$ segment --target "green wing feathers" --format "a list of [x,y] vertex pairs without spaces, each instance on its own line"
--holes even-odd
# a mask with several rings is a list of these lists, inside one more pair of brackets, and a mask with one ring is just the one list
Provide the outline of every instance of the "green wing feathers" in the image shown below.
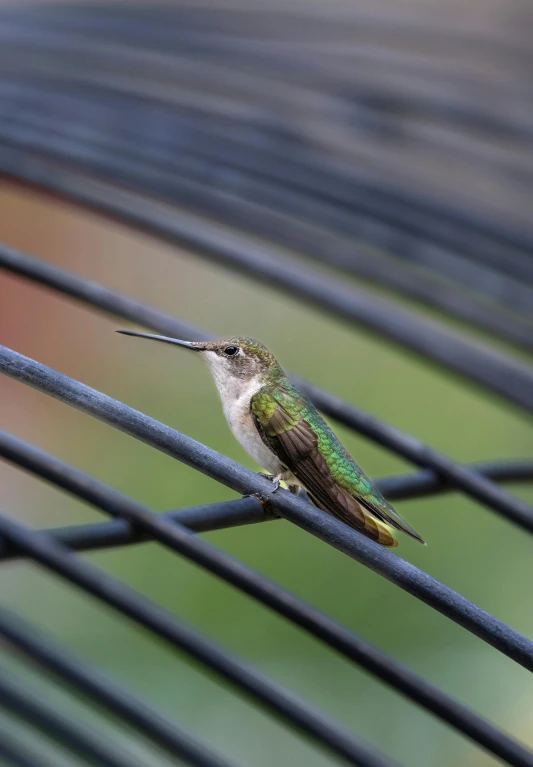
[[292,384],[288,383],[264,387],[251,399],[251,413],[262,439],[305,488],[315,505],[385,546],[392,547],[398,545],[388,528],[400,530],[423,543],[419,535],[400,518],[349,455],[313,405]]

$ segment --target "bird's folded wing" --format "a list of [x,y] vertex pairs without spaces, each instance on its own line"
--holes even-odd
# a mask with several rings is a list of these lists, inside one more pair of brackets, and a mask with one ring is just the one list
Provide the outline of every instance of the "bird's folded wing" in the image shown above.
[[274,451],[284,466],[293,473],[306,490],[315,504],[320,508],[383,545],[390,547],[398,545],[396,541],[387,529],[360,500],[356,499],[336,482],[324,457],[319,450],[317,436],[309,424],[296,413],[292,413],[281,405],[266,386],[251,399],[251,411],[254,422],[265,444]]

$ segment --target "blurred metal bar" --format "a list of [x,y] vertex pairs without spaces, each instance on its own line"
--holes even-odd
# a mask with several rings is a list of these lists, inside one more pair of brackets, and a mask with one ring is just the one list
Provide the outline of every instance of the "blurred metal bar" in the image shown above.
[[[323,642],[346,658],[358,664],[377,677],[456,728],[489,750],[512,764],[533,764],[533,755],[465,707],[450,698],[343,626],[250,568],[211,546],[202,543],[196,546],[183,545],[183,529],[179,523],[179,515],[173,515],[174,528],[169,527],[164,516],[152,512],[87,475],[57,459],[9,435],[0,433],[0,450],[4,458],[104,511],[114,516],[119,515],[126,521],[126,534],[138,536],[144,532],[167,547],[193,561],[261,602]],[[192,536],[185,537],[185,543],[190,544]],[[235,507],[243,501],[235,501]],[[48,532],[57,541],[58,537]]]
[[5,731],[5,727],[0,728],[0,756],[2,767],[57,767],[57,765],[49,760],[41,754],[37,755],[34,749],[28,749],[26,744],[20,743],[18,738],[13,737],[13,735]]
[[[106,179],[114,166],[116,179],[127,171],[129,184],[242,229],[300,250],[305,255],[356,272],[424,300],[473,319],[492,332],[515,335],[518,342],[527,343],[517,311],[521,308],[532,311],[533,270],[528,253],[517,252],[487,237],[470,235],[462,228],[443,225],[446,236],[443,242],[434,237],[441,221],[430,219],[426,230],[405,226],[414,211],[404,206],[390,220],[382,216],[388,205],[382,199],[373,210],[367,209],[371,192],[328,168],[314,166],[312,157],[297,165],[297,149],[292,146],[271,156],[271,146],[258,146],[255,139],[247,149],[242,129],[228,124],[220,130],[240,135],[238,140],[211,134],[214,128],[209,124],[209,137],[202,142],[199,138],[207,129],[192,116],[193,127],[180,126],[175,114],[166,117],[172,136],[164,135],[151,145],[133,128],[138,120],[141,125],[148,115],[139,108],[133,109],[129,124],[123,114],[119,117],[120,135],[109,137],[109,116],[99,131],[91,126],[90,114],[84,118],[84,109],[94,112],[94,87],[87,92],[88,105],[84,105],[77,93],[79,116],[48,114],[52,106],[46,101],[47,114],[34,116],[25,109],[9,109],[9,91],[1,109],[0,137],[6,144],[25,148],[85,167]],[[377,270],[362,246],[364,239],[381,249],[397,252],[401,259],[389,258],[395,279],[389,279],[388,269]],[[458,283],[463,288],[453,301],[449,292],[444,294],[438,272]],[[486,290],[496,300],[494,320],[485,303],[476,297]],[[437,280],[421,279],[420,266],[429,266],[437,275]],[[471,239],[476,258],[471,260],[462,250]],[[467,284],[471,289],[465,309],[459,300]],[[513,311],[506,314],[497,311],[501,301]],[[131,100],[115,92],[115,102],[122,97],[124,110]],[[145,109],[163,109],[157,101],[147,103]],[[356,241],[341,238],[342,233],[358,237]],[[416,291],[405,278],[406,271],[416,286]],[[107,103],[110,94],[101,92],[102,102]],[[452,244],[450,234],[459,241]]]
[[0,515],[0,533],[28,557],[119,612],[174,648],[183,652],[209,670],[214,672],[280,719],[294,726],[320,746],[351,764],[361,767],[392,767],[398,764],[345,731],[323,714],[225,651],[165,610],[121,582],[76,557],[47,534],[35,531],[6,516]]
[[0,347],[0,370],[9,376],[80,410],[150,445],[243,494],[258,494],[270,508],[295,524],[370,568],[448,617],[528,669],[533,671],[533,642],[423,572],[344,524],[284,490],[273,491],[272,482],[173,429],[93,389],[5,347]]
[[[471,469],[460,465],[409,435],[403,433],[306,381],[293,377],[296,382],[324,413],[419,466],[432,468],[439,476],[445,478],[469,495],[529,532],[533,532],[533,510],[528,504],[514,497]],[[137,322],[159,333],[198,340],[206,340],[212,336],[173,317],[109,289],[98,283],[81,278],[64,270],[0,244],[0,267],[83,302],[118,317]]]
[[56,644],[33,625],[27,624],[8,610],[0,606],[0,635],[5,642],[69,686],[108,711],[112,716],[121,718],[133,727],[138,734],[147,738],[159,747],[193,767],[229,767],[230,763],[213,754],[205,745],[198,742],[188,733],[148,706],[131,691],[122,687],[94,667],[82,661],[64,647]]
[[127,754],[100,732],[93,731],[78,723],[64,712],[58,710],[49,702],[44,705],[40,703],[38,695],[23,684],[20,679],[11,678],[2,673],[0,677],[0,706],[34,727],[64,747],[76,756],[97,767],[131,767],[131,754]]
[[[224,29],[219,28],[223,20],[218,16],[215,24],[210,20],[209,9],[203,11],[207,29],[187,25],[187,9],[182,7],[166,14],[166,24],[161,15],[155,19],[155,13],[145,14],[142,23],[138,18],[136,25],[126,13],[116,15],[110,10],[106,13],[100,11],[96,19],[82,10],[74,13],[53,13],[48,9],[37,15],[11,16],[11,25],[4,24],[8,33],[4,44],[12,60],[17,62],[15,70],[28,76],[28,72],[23,65],[33,48],[44,51],[52,60],[51,51],[55,52],[57,58],[68,53],[70,65],[65,75],[77,74],[76,86],[83,87],[83,78],[89,75],[81,66],[76,66],[77,59],[76,52],[82,49],[85,54],[91,54],[108,63],[108,72],[113,69],[109,62],[122,63],[132,49],[147,51],[154,48],[154,36],[163,40],[163,49],[168,52],[168,36],[171,29],[174,34],[171,62],[177,67],[177,53],[181,50],[181,61],[187,64],[205,65],[206,51],[215,51],[214,76],[223,69],[220,59],[228,65],[232,63],[240,51],[238,62],[242,67],[245,63],[255,79],[256,89],[265,88],[263,72],[279,87],[288,79],[288,73],[295,70],[299,73],[296,82],[301,86],[311,87],[314,79],[318,79],[320,86],[317,91],[329,93],[337,86],[334,94],[338,102],[357,101],[359,93],[364,106],[365,94],[374,114],[387,105],[387,89],[382,79],[376,84],[366,83],[363,89],[357,85],[359,69],[368,73],[368,66],[363,68],[352,65],[349,78],[342,76],[338,69],[342,56],[322,58],[322,67],[313,67],[314,59],[296,46],[276,44],[276,40],[257,40],[257,31],[248,39],[240,19],[225,8]],[[447,117],[456,123],[463,115],[470,126],[484,126],[487,131],[503,131],[506,136],[516,115],[515,110],[493,110],[485,117],[479,106],[472,108],[471,101],[463,96],[458,103],[451,104],[449,96],[435,105],[440,122]],[[398,195],[408,210],[416,211],[418,207],[427,215],[437,209],[437,223],[442,217],[442,202],[431,207],[423,195],[403,189],[401,193],[390,190],[389,195],[395,202]],[[390,77],[402,67],[403,56],[396,56],[394,65],[390,66],[392,52],[389,45],[377,49],[382,53],[373,57],[373,69],[381,63]],[[425,91],[413,100],[418,114],[423,113],[428,99],[435,95],[435,83],[430,74],[423,86]],[[401,108],[409,109],[408,89],[390,88],[392,94],[390,110]],[[451,209],[452,225],[446,228],[451,231],[460,227],[464,231],[470,219],[477,219],[467,211],[461,213]],[[492,240],[500,233],[498,226],[486,215],[481,219]],[[360,18],[357,14],[350,21],[350,26],[361,35]],[[346,28],[337,23],[336,32],[343,40]],[[165,67],[160,66],[149,73],[157,80],[156,72],[165,72]],[[408,81],[412,88],[420,81],[419,70],[417,76]],[[382,194],[377,207],[384,208],[388,198]],[[287,22],[282,13],[277,18],[283,29]],[[102,82],[105,78],[97,75],[92,78],[93,84]],[[107,46],[101,46],[101,34],[104,29]],[[309,21],[303,12],[299,20],[301,25]],[[386,189],[392,185],[388,179],[379,185]],[[89,31],[94,27],[100,32],[91,38]],[[450,46],[460,38],[450,34]],[[350,47],[357,46],[357,40],[350,39]],[[231,22],[237,23],[237,30],[231,30]],[[517,122],[525,122],[530,128],[531,118]],[[319,27],[323,29],[326,20],[322,19]],[[416,32],[412,31],[412,39],[416,41]],[[372,199],[371,189],[365,195]],[[508,226],[509,234],[513,234],[512,227]],[[468,38],[468,45],[476,45]],[[426,63],[431,58],[426,52]],[[390,43],[391,34],[385,38]],[[239,70],[236,65],[231,73]],[[514,56],[518,55],[515,44]],[[493,122],[498,119],[498,128]],[[272,22],[268,27],[272,32]],[[324,78],[324,70],[329,74]],[[373,90],[376,94],[372,101]]]
[[[171,213],[162,206],[125,191],[118,191],[89,178],[51,166],[35,158],[4,147],[0,155],[0,172],[47,189],[153,234],[186,247],[216,263],[236,270],[302,299],[335,316],[364,327],[478,384],[529,412],[533,412],[533,370],[520,362],[490,348],[466,339],[454,332],[353,288],[348,288],[344,281],[304,268],[295,260],[276,256],[267,248],[245,240],[235,233],[224,231],[207,221],[199,221],[176,210]],[[126,181],[122,170],[119,175]]]
[[[63,127],[56,129],[58,145],[65,151],[69,144],[75,154],[86,157],[96,140],[99,151],[107,151],[112,158],[122,157],[133,161],[138,170],[148,163],[152,171],[154,189],[162,198],[191,207],[202,214],[209,214],[250,233],[298,250],[304,256],[332,265],[463,320],[521,348],[533,351],[533,289],[526,307],[532,314],[520,315],[521,301],[525,300],[527,287],[523,282],[512,284],[507,275],[483,275],[476,283],[476,291],[468,290],[424,269],[384,253],[383,249],[416,251],[418,260],[427,243],[410,240],[395,230],[375,222],[368,226],[356,212],[346,209],[346,203],[319,200],[304,195],[305,190],[292,189],[288,178],[284,183],[244,175],[237,164],[236,183],[231,182],[230,154],[225,146],[218,157],[197,158],[173,146],[174,155],[158,141],[153,147],[124,135],[115,141],[106,139],[105,144],[91,137],[91,128],[85,123],[64,126],[60,114],[50,118],[43,114],[31,129],[25,121],[13,117],[4,102],[0,110],[8,114],[0,125],[0,137],[27,136],[29,129],[41,142],[51,142],[47,121]],[[484,287],[497,285],[498,301],[484,298]],[[196,196],[187,191],[187,177],[200,186]],[[246,156],[245,147],[234,151],[238,160]],[[512,305],[512,311],[503,309],[500,302],[504,298]],[[249,153],[255,161],[259,153],[256,147]],[[190,130],[185,132],[188,139],[198,134]],[[282,168],[287,173],[288,157]]]
[[[518,234],[512,227],[495,224],[488,216],[477,217],[469,210],[455,210],[441,200],[428,200],[426,195],[416,194],[413,189],[395,190],[384,176],[373,182],[364,180],[365,170],[350,167],[350,175],[339,168],[340,163],[320,163],[318,151],[309,149],[305,127],[299,126],[302,147],[295,142],[288,148],[279,136],[255,144],[256,164],[261,162],[262,170],[287,163],[283,183],[294,189],[295,185],[325,200],[381,222],[403,234],[437,244],[497,270],[501,269],[502,260],[507,261],[507,272],[517,279],[533,281],[533,270],[527,256],[533,248],[531,233]],[[30,88],[76,92],[103,107],[114,99],[122,105],[115,108],[114,122],[126,123],[123,113],[125,101],[136,99],[148,109],[187,107],[187,98],[179,99],[179,91],[195,90],[200,95],[207,79],[212,90],[218,78],[221,89],[228,89],[228,73],[208,56],[189,59],[190,45],[184,56],[174,47],[172,64],[160,67],[146,55],[144,59],[143,82],[113,76],[116,70],[120,71],[129,52],[119,51],[94,39],[77,42],[94,60],[100,49],[99,64],[105,63],[112,87],[107,84],[103,76],[90,76],[86,67],[76,73],[81,52],[67,36],[54,34],[55,47],[49,49],[50,59],[65,54],[72,67],[46,72],[27,64],[27,57],[11,47],[13,75],[2,81],[15,94],[26,94]],[[378,88],[359,87],[353,82],[355,67],[350,74],[350,82],[339,81],[340,88],[335,89],[338,72],[320,85],[317,92],[348,112],[357,105],[371,114],[373,123],[382,124],[384,129],[398,129],[420,138],[420,131],[413,130],[425,112],[432,121],[437,115],[442,124],[448,115],[455,126],[469,101],[461,107],[431,102],[431,87],[425,97],[414,99],[407,93],[399,94],[381,84]],[[254,78],[260,103],[271,104],[273,90],[294,93],[303,88],[317,90],[310,74],[288,85],[286,69],[275,77],[262,77],[261,67],[268,66],[268,58],[263,56],[259,67],[247,76]],[[228,122],[232,119],[232,109],[209,110],[209,103],[203,99],[203,108],[195,114],[197,126],[209,131],[224,119]],[[502,111],[486,119],[478,112],[471,111],[466,120],[470,127],[483,128],[490,136]],[[188,136],[198,155],[209,153],[211,143],[216,147],[217,137],[204,141],[201,130],[193,130],[194,136]],[[235,106],[247,101],[236,85],[242,73],[237,68],[232,70]],[[395,120],[398,108],[409,111],[416,103],[416,118],[411,120],[410,131],[402,118]],[[151,86],[160,79],[169,83],[165,100],[155,97]],[[266,118],[263,125],[252,121],[250,127],[266,137],[275,133]],[[189,86],[186,73],[194,60],[204,74],[203,82],[189,73]],[[501,133],[520,141],[508,119],[504,125],[500,121]],[[532,128],[531,124],[518,129],[523,142],[530,139]],[[438,140],[439,133],[425,133],[422,137],[431,144]],[[75,127],[63,114],[55,123],[59,129],[62,123]],[[490,155],[492,145],[485,141],[483,155]],[[321,132],[327,134],[327,122],[322,118]],[[309,70],[309,62],[300,62],[302,71]],[[238,151],[241,168],[246,153]],[[113,134],[113,127],[106,125],[105,135]],[[181,66],[182,79],[174,77]],[[471,141],[465,151],[474,152]],[[498,167],[497,157],[490,165]],[[209,42],[217,42],[214,34]],[[229,123],[225,130],[232,132]],[[13,66],[13,57],[19,62]]]

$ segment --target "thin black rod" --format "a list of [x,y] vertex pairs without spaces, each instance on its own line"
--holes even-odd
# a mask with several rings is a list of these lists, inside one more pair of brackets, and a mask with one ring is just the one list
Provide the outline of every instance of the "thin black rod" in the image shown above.
[[39,700],[41,693],[34,692],[21,683],[21,679],[10,678],[4,672],[0,677],[0,706],[34,727],[46,736],[54,740],[76,756],[98,767],[131,767],[131,754],[126,754],[107,738],[104,733],[91,730],[75,721],[70,716],[54,707],[49,701],[44,706]]
[[3,640],[65,684],[107,711],[114,717],[119,717],[133,727],[138,734],[143,736],[159,747],[193,767],[229,767],[230,762],[214,755],[209,749],[168,719],[165,715],[152,709],[132,691],[123,687],[111,678],[56,643],[33,625],[29,625],[9,610],[0,606],[0,635]]
[[[311,399],[325,414],[421,467],[433,469],[439,477],[444,478],[464,492],[529,532],[533,532],[533,510],[530,506],[471,469],[458,464],[414,437],[399,431],[305,380],[293,377],[296,382]],[[96,282],[86,280],[64,270],[0,244],[0,267],[101,310],[111,315],[139,323],[163,335],[200,340],[212,339],[212,335],[146,305],[111,290]]]
[[[164,517],[174,521],[197,533],[213,531],[278,519],[268,514],[263,504],[256,498],[249,496],[234,500],[192,507],[160,513]],[[73,551],[93,551],[140,543],[150,540],[149,536],[122,519],[117,519],[107,522],[50,528],[43,530]],[[452,492],[454,488],[428,470],[415,473],[378,478],[372,481],[376,487],[391,500],[421,498]],[[496,461],[473,464],[469,467],[496,482],[533,483],[533,462],[519,461],[507,462]],[[4,541],[0,541],[0,561],[12,559],[19,553]]]
[[50,761],[41,754],[37,755],[34,749],[30,750],[25,743],[21,743],[8,732],[6,732],[7,722],[5,726],[0,727],[0,763],[5,767],[57,767],[57,764]]
[[171,456],[244,495],[257,494],[274,510],[298,526],[323,540],[381,575],[431,606],[528,669],[533,671],[533,642],[412,565],[322,511],[281,489],[274,492],[271,482],[177,431],[93,389],[5,347],[0,347],[0,370],[9,376],[78,409]]
[[163,640],[173,648],[182,651],[210,671],[215,673],[281,720],[294,726],[322,747],[351,764],[361,767],[392,767],[397,764],[342,729],[322,713],[317,711],[308,704],[225,651],[162,608],[127,586],[72,554],[47,534],[32,530],[13,519],[0,514],[0,535],[5,537],[23,553],[54,573],[126,616],[158,638]]
[[[161,238],[188,248],[211,261],[238,271],[284,291],[355,325],[361,325],[372,332],[472,381],[529,412],[533,412],[533,371],[529,366],[479,343],[469,340],[445,327],[390,304],[353,287],[347,287],[345,281],[305,268],[293,259],[276,256],[269,248],[250,241],[234,232],[225,231],[205,220],[200,221],[178,210],[169,211],[155,202],[123,190],[117,195],[117,190],[85,176],[54,167],[13,147],[3,146],[0,155],[0,173],[27,181]],[[122,170],[115,179],[127,183]],[[111,169],[106,166],[106,177],[112,174]]]
[[120,514],[124,520],[129,520],[129,532],[144,530],[161,543],[204,567],[285,617],[350,660],[360,665],[397,690],[443,719],[480,744],[512,764],[525,758],[533,765],[533,756],[472,712],[456,702],[334,620],[246,566],[203,542],[196,542],[196,553],[191,550],[192,536],[179,525],[179,517],[174,516],[172,529],[168,524],[161,525],[162,515],[157,515],[87,475],[57,459],[11,436],[0,433],[0,455],[45,480],[115,516]]
[[[161,513],[158,516],[183,526],[196,533],[207,532],[267,521],[278,518],[267,513],[262,503],[256,497],[251,496],[229,501]],[[151,536],[122,519],[115,519],[108,522],[54,528],[42,530],[73,551],[89,551],[113,548],[119,546],[136,544],[152,540]],[[18,557],[20,553],[5,541],[0,541],[0,561],[8,560]]]

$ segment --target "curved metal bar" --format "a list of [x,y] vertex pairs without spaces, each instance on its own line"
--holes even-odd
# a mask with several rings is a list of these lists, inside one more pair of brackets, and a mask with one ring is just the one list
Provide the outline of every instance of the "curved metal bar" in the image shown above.
[[[507,242],[518,240],[521,246],[524,241],[530,247],[525,250],[531,250],[531,237],[526,234],[520,238],[511,226],[497,226],[487,215],[481,216],[452,209],[450,205],[428,201],[423,194],[408,189],[396,190],[391,187],[390,180],[381,178],[378,184],[369,185],[363,190],[363,197],[374,203],[378,212],[389,207],[396,208],[400,205],[405,209],[399,213],[400,223],[408,221],[410,216],[415,217],[415,221],[431,218],[425,229],[434,228],[444,219],[443,233],[449,237],[456,233],[456,240],[461,240],[456,232],[457,228],[486,232],[489,240],[501,237]],[[23,48],[20,57],[24,62],[24,39],[29,36],[30,44],[36,46],[52,34],[53,42],[48,44],[48,49],[52,44],[54,51],[66,46],[72,48],[70,41],[74,17],[70,19],[68,30],[69,34],[57,34],[55,23],[47,28],[42,26],[47,18],[50,25],[50,17],[45,14],[39,18],[39,22],[31,27],[31,17],[25,16],[23,23],[9,29],[6,42],[14,46],[9,49],[12,59],[16,59],[17,50],[16,41]],[[292,70],[300,62],[299,72],[305,76],[296,81],[301,85],[311,86],[313,81],[308,75],[313,62],[309,58],[298,61],[298,57],[290,56],[291,67],[287,67],[287,59],[292,49],[286,45],[281,51],[278,45],[275,49],[276,55],[264,55],[259,58],[261,66],[254,69],[253,73],[256,79],[256,89],[267,87],[262,81],[264,77],[264,70],[275,69],[276,75],[274,82],[279,87],[285,85],[287,78],[287,69]],[[441,121],[447,117],[455,122],[462,117],[469,123],[479,128],[482,124],[489,130],[496,130],[495,117],[499,122],[498,134],[501,134],[501,129],[509,126],[513,118],[508,115],[502,125],[501,115],[496,112],[486,118],[472,110],[467,100],[461,98],[459,104],[449,105],[449,97],[434,105]],[[324,66],[328,64],[324,61],[319,81],[325,83],[320,92],[330,93],[332,83],[337,77],[338,87],[334,97],[343,104],[341,97],[347,90],[347,103],[358,96],[358,88],[353,75],[346,81],[333,66],[327,79],[323,77]],[[185,52],[193,61],[205,63],[202,59],[192,57],[202,39],[202,33],[195,27],[193,33],[190,29],[186,37],[182,34],[178,36],[181,45],[185,48]],[[424,111],[428,99],[431,103],[434,90],[425,85],[426,94],[414,100],[418,110]],[[235,56],[239,36],[226,41],[224,54],[226,63],[228,54]],[[207,44],[212,57],[213,46],[223,38],[223,34],[215,35],[211,34],[204,39],[204,49]],[[378,91],[381,97],[374,105],[373,113],[379,112],[379,107],[387,103],[387,98],[383,96],[383,82],[379,81]],[[249,46],[243,50],[249,66],[251,54],[257,51],[258,46],[249,41]],[[368,95],[368,100],[372,105],[372,81],[363,84],[362,96]],[[408,105],[410,100],[408,94],[402,91],[400,103]],[[90,41],[89,52],[99,55],[95,47],[99,41],[96,34],[98,42]],[[113,57],[109,47],[101,55],[102,59],[107,54],[107,62],[112,61]],[[223,67],[217,66],[216,61],[213,66],[213,79]],[[121,26],[119,22],[113,29],[115,42]],[[127,34],[121,38],[123,45],[132,44]],[[144,35],[137,34],[134,38],[136,42],[136,50]],[[392,107],[398,106],[398,94],[394,93]],[[78,36],[76,42],[78,46],[88,43]],[[122,22],[129,29],[130,20],[122,17]],[[167,29],[160,26],[158,32],[164,36]],[[91,26],[89,19],[82,16],[85,25]],[[526,120],[528,135],[531,131],[530,121]],[[216,50],[219,57],[222,52],[219,45]],[[160,70],[156,70],[151,75],[156,78]],[[379,61],[379,56],[375,56],[374,67]],[[82,29],[78,22],[77,29],[78,35]],[[73,58],[71,68],[75,68],[75,57]],[[409,82],[411,90],[414,84],[411,79]],[[109,13],[105,18],[109,24]],[[419,83],[419,76],[414,80]],[[277,62],[282,55],[281,63]],[[78,82],[79,87],[84,84]],[[173,49],[175,53],[175,40]]]
[[[300,599],[236,560],[204,543],[195,547],[204,553],[203,557],[194,554],[190,546],[175,545],[179,537],[172,534],[174,530],[185,531],[180,523],[180,514],[173,515],[173,530],[167,524],[160,525],[162,515],[153,513],[108,487],[59,460],[9,435],[0,433],[0,454],[8,460],[113,516],[120,515],[123,519],[116,520],[126,526],[126,534],[138,538],[144,534],[183,555],[250,595],[305,630],[348,659],[356,663],[417,703],[423,706],[483,746],[512,764],[521,763],[526,758],[533,766],[533,754],[528,752],[468,709],[447,696],[355,634]],[[257,506],[262,505],[255,499],[243,499],[233,502],[233,506],[252,500]]]
[[318,537],[386,578],[448,617],[528,669],[533,671],[533,642],[412,565],[325,513],[283,490],[274,491],[271,482],[190,438],[103,394],[60,373],[4,347],[0,347],[0,370],[9,376],[80,410],[138,439],[196,469],[242,494],[258,494],[270,508],[303,529]]
[[[525,300],[527,288],[516,281],[509,297],[513,311],[503,309],[500,302],[512,284],[504,274],[493,280],[484,279],[487,285],[497,284],[499,301],[488,302],[475,291],[469,291],[418,267],[409,267],[406,263],[381,252],[400,244],[402,254],[407,250],[416,252],[418,261],[428,242],[410,241],[396,231],[376,222],[369,226],[354,212],[341,205],[305,196],[305,190],[292,190],[288,180],[284,183],[249,175],[249,169],[240,170],[239,164],[248,155],[241,146],[235,151],[238,177],[237,191],[226,179],[232,175],[231,152],[226,146],[213,158],[195,157],[185,145],[166,150],[159,142],[152,146],[123,134],[117,140],[93,138],[85,122],[65,127],[59,115],[39,117],[38,123],[30,123],[12,115],[5,102],[0,108],[9,115],[0,127],[0,138],[33,132],[35,139],[45,143],[51,142],[47,123],[51,123],[64,151],[79,140],[77,154],[87,156],[90,149],[133,161],[139,171],[148,161],[152,170],[154,190],[162,197],[175,203],[188,205],[203,214],[208,214],[244,231],[298,250],[303,256],[332,265],[458,318],[521,348],[533,351],[533,323],[530,316],[519,314],[521,300]],[[202,187],[193,199],[186,191],[187,177]],[[248,153],[255,163],[258,153],[255,147]],[[188,140],[196,134],[196,130],[183,131]],[[208,143],[208,151],[212,153],[213,143]],[[528,310],[533,308],[531,295]]]
[[50,536],[33,530],[4,515],[0,515],[0,533],[27,556],[102,602],[110,606],[174,648],[182,651],[209,670],[214,672],[278,717],[294,726],[325,749],[358,767],[397,767],[397,763],[386,757],[345,731],[323,714],[228,653],[165,610],[121,582],[76,557]]
[[[277,519],[269,515],[261,502],[252,495],[235,500],[163,512],[158,515],[176,522],[196,533],[212,531]],[[141,543],[151,538],[121,518],[109,522],[51,528],[43,530],[68,548],[77,551],[91,551]],[[415,473],[374,479],[374,483],[390,500],[420,498],[451,492],[455,489],[428,470]],[[505,462],[495,461],[471,465],[475,471],[498,482],[533,482],[533,462],[522,461]],[[4,541],[0,541],[0,561],[7,560],[18,556],[18,552]]]
[[57,767],[57,765],[49,760],[41,754],[37,755],[33,749],[30,751],[25,744],[20,743],[19,739],[15,738],[9,733],[5,731],[6,727],[0,727],[0,755],[1,763],[7,767]]
[[[354,180],[319,164],[313,157],[298,160],[297,147],[281,152],[278,146],[264,140],[259,147],[256,138],[231,120],[206,120],[203,115],[148,97],[140,103],[117,91],[109,92],[105,87],[75,88],[51,82],[45,92],[40,84],[0,82],[0,135],[5,141],[34,142],[36,146],[87,159],[92,156],[130,159],[139,170],[147,163],[160,196],[194,208],[244,230],[299,250],[303,255],[336,266],[467,321],[520,346],[531,349],[532,288],[526,287],[527,280],[512,278],[508,266],[514,251],[496,245],[494,239],[474,240],[475,253],[495,251],[491,265],[474,262],[458,252],[467,239],[465,228],[447,228],[447,234],[456,234],[460,243],[441,245],[437,252],[431,238],[439,223],[431,222],[426,233],[401,230],[401,225],[413,212],[408,208],[397,213],[398,222],[373,218],[387,208],[382,200],[375,213],[357,208],[359,196],[366,204],[371,195]],[[147,119],[166,128],[154,143],[147,143],[142,130]],[[111,100],[121,119],[111,122],[98,106]],[[200,185],[196,197],[188,193],[187,179]],[[383,250],[401,254],[401,260],[382,254]],[[443,256],[443,248],[452,254],[451,261]],[[530,315],[519,316],[521,307]],[[493,301],[482,300],[489,294]],[[522,261],[530,263],[526,253]]]
[[19,679],[11,678],[2,673],[0,677],[0,707],[9,711],[17,717],[27,722],[77,756],[101,767],[131,767],[131,754],[126,754],[100,732],[92,731],[76,722],[67,714],[56,709],[48,701],[46,705],[41,704],[38,695],[23,685]]
[[0,637],[8,644],[66,684],[108,711],[113,716],[122,718],[140,734],[175,757],[194,767],[230,767],[230,762],[215,755],[204,745],[200,743],[187,732],[179,728],[177,724],[166,719],[165,715],[150,708],[131,691],[121,686],[98,670],[47,637],[34,626],[28,624],[5,608],[0,606]]
[[[469,495],[529,532],[533,532],[533,510],[528,504],[514,497],[468,467],[461,466],[410,435],[403,433],[306,381],[294,378],[301,388],[324,413],[419,466],[432,468],[440,478],[444,478]],[[109,289],[98,283],[86,280],[64,270],[0,244],[0,267],[83,302],[113,315],[142,324],[160,334],[196,340],[206,340],[212,336],[173,317]]]
[[[158,204],[125,191],[119,192],[91,179],[65,170],[51,169],[47,164],[22,152],[4,146],[0,155],[0,173],[25,180],[54,192],[172,242],[179,243],[211,261],[236,270],[274,286],[353,324],[359,325],[446,368],[478,384],[529,412],[533,412],[533,369],[491,348],[468,340],[448,329],[368,295],[362,291],[347,287],[344,281],[305,269],[295,260],[276,256],[267,248],[246,240],[238,234],[224,231],[206,221],[199,221],[174,209],[171,214]],[[122,168],[114,179],[127,184],[130,171]],[[114,173],[107,162],[105,168],[107,178]]]

